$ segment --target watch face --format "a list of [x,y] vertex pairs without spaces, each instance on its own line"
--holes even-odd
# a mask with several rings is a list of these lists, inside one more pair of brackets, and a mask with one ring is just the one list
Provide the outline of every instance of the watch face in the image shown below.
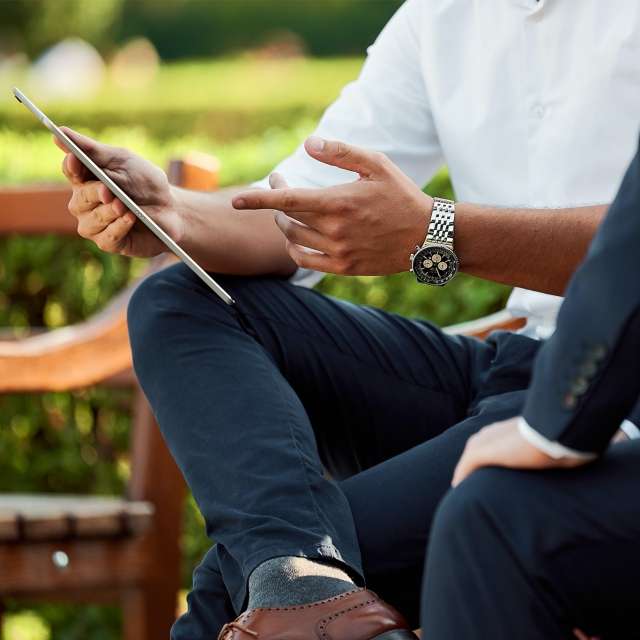
[[448,247],[441,245],[422,247],[414,256],[413,263],[413,270],[419,282],[434,285],[443,285],[453,278],[457,272],[459,264],[456,254]]

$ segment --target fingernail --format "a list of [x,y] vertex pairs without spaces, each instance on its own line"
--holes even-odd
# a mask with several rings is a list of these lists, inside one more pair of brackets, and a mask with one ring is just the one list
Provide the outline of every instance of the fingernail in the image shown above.
[[245,199],[241,198],[238,198],[233,201],[233,207],[237,209],[241,209],[246,207],[246,203]]
[[317,136],[310,136],[307,140],[307,148],[312,151],[319,152],[323,151],[325,144],[325,140]]

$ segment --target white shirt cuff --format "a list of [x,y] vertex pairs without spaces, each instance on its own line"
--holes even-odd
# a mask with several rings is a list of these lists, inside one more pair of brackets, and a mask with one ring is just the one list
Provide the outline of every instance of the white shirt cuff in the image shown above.
[[640,439],[640,430],[635,424],[628,420],[624,420],[621,425],[620,428],[630,440]]
[[553,459],[569,458],[573,458],[581,460],[591,460],[596,458],[598,454],[578,451],[568,448],[558,442],[549,440],[530,426],[524,418],[520,417],[518,423],[518,428],[522,436],[532,445]]

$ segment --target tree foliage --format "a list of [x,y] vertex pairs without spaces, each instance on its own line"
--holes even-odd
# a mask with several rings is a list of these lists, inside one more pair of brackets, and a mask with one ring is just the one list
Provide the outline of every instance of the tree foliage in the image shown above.
[[115,45],[135,36],[145,36],[153,42],[164,59],[204,57],[251,49],[288,34],[296,34],[311,55],[330,56],[363,52],[400,4],[402,0],[279,0],[174,0],[170,2],[153,0],[3,0],[0,39],[34,55],[64,37],[74,35],[85,39],[107,54]]

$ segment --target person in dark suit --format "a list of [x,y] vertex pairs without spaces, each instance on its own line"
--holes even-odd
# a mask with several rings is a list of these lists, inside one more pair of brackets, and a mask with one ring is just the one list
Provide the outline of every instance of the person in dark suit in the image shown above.
[[613,436],[640,398],[640,150],[630,165],[617,196],[593,242],[585,261],[571,280],[555,333],[539,351],[522,416],[491,425],[470,438],[454,475],[453,487],[438,508],[427,553],[422,615],[424,637],[433,640],[563,639],[573,637],[640,638],[640,506],[638,494],[640,475],[640,440],[612,443]]

